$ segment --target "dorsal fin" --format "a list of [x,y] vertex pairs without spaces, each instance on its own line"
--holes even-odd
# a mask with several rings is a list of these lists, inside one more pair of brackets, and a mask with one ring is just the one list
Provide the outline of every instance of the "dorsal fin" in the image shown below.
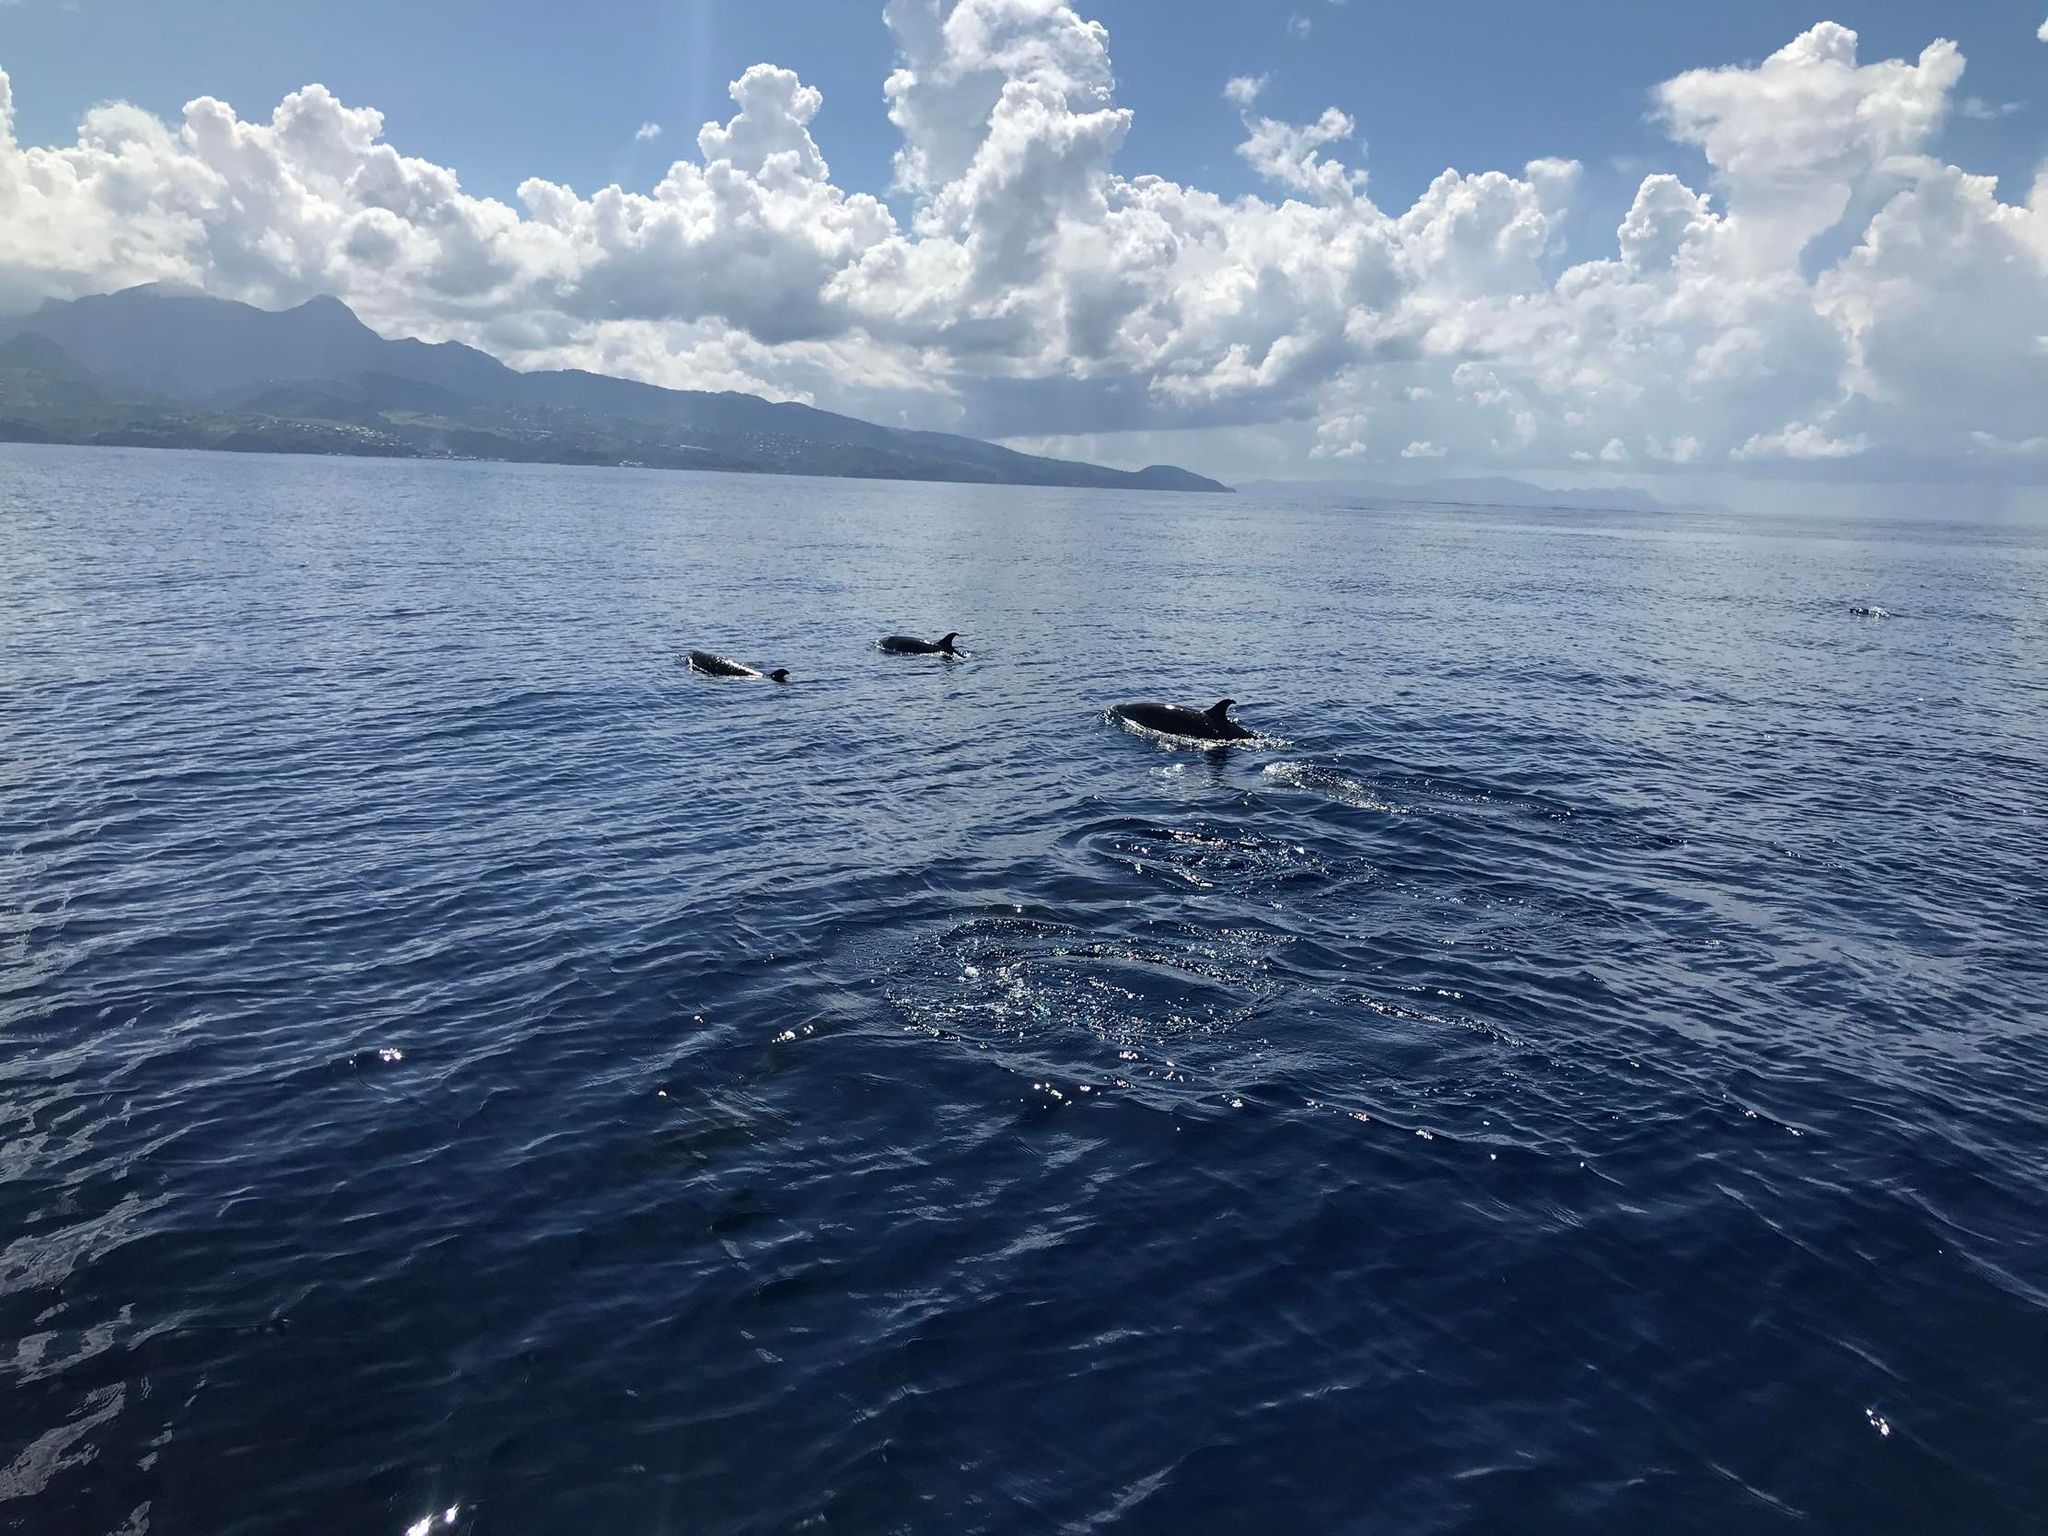
[[1220,722],[1226,719],[1229,710],[1237,702],[1233,699],[1225,698],[1210,707],[1204,712],[1210,719]]

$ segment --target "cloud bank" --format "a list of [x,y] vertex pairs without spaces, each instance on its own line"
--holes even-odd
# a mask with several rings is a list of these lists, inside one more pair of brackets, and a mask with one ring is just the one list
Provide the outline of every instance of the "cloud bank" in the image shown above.
[[1581,187],[1576,162],[1538,157],[1515,171],[1445,172],[1405,211],[1384,211],[1369,197],[1354,118],[1334,105],[1306,124],[1261,115],[1257,76],[1228,82],[1216,110],[1242,115],[1241,155],[1271,191],[1234,200],[1119,165],[1132,114],[1118,103],[1106,29],[1058,0],[887,0],[897,65],[884,84],[906,214],[835,183],[817,136],[823,96],[788,69],[757,63],[730,85],[733,109],[647,192],[525,181],[514,204],[464,193],[456,173],[385,144],[380,115],[309,84],[257,122],[202,96],[173,123],[121,103],[88,112],[70,146],[24,147],[13,138],[12,83],[0,72],[0,305],[166,279],[270,306],[335,292],[382,330],[471,341],[519,365],[582,365],[680,385],[739,388],[1009,436],[1203,431],[1346,472],[1416,457],[1503,468],[1615,467],[1867,476],[1908,473],[2038,479],[2048,464],[2037,403],[2048,396],[2048,177],[2017,201],[1933,153],[1965,66],[1954,44],[1935,40],[1914,60],[1860,61],[1855,33],[1823,21],[1756,65],[1695,69],[1654,87],[1650,108],[1674,144],[1705,157],[1705,184],[1646,176],[1602,258],[1564,265],[1561,232]]

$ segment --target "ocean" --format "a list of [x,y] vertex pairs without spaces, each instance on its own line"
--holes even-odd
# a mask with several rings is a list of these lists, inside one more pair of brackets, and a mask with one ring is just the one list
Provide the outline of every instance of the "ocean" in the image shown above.
[[[1467,507],[25,447],[0,453],[0,1530],[35,1533],[1184,1533],[2029,1532],[2048,1525],[2048,524],[2018,520]],[[1178,750],[1104,718],[1118,700],[1232,698],[1256,745]],[[785,686],[691,675],[690,646],[793,672]],[[878,635],[951,631],[965,661],[882,655]]]

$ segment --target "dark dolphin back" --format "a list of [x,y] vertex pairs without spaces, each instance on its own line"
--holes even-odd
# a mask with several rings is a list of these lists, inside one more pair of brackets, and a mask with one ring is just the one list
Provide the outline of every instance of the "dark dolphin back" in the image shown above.
[[727,677],[749,677],[758,675],[753,669],[731,659],[700,650],[690,650],[688,654],[688,663],[693,669],[709,675]]
[[1152,731],[1194,740],[1249,740],[1256,734],[1227,718],[1227,710],[1235,701],[1224,700],[1207,710],[1156,701],[1138,701],[1116,705],[1112,712],[1117,718]]
[[1200,712],[1183,706],[1152,700],[1144,700],[1118,704],[1111,713],[1127,722],[1151,730],[1174,735],[1196,737],[1207,735],[1207,717]]
[[917,637],[902,635],[889,635],[882,638],[879,643],[881,649],[886,652],[910,654],[953,654],[952,642],[957,638],[957,632],[952,632],[937,641],[928,641]]

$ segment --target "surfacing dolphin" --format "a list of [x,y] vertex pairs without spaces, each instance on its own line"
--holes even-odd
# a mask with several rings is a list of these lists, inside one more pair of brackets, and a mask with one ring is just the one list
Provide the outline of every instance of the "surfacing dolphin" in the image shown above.
[[1186,706],[1154,701],[1142,701],[1119,704],[1110,711],[1112,717],[1129,724],[1166,735],[1206,741],[1232,741],[1253,739],[1257,734],[1227,717],[1236,700],[1226,698],[1204,710]]
[[699,650],[690,650],[687,657],[688,664],[693,671],[716,677],[760,680],[764,678],[779,683],[786,683],[789,679],[788,670],[780,668],[766,674],[734,659]]
[[914,637],[901,635],[884,636],[878,643],[882,651],[897,654],[940,654],[950,657],[957,657],[961,655],[954,643],[958,636],[958,632],[949,632],[936,641],[929,641]]

